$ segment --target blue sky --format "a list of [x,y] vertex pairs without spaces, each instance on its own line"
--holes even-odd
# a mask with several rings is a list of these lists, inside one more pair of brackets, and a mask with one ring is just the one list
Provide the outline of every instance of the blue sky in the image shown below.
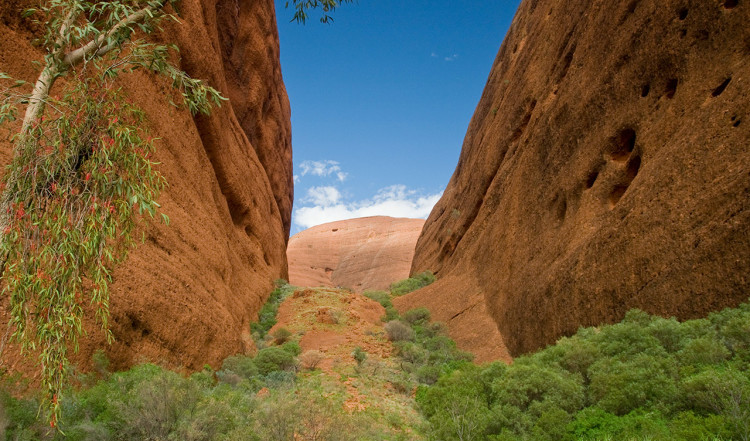
[[478,102],[497,52],[518,6],[519,0],[365,0],[336,9],[333,24],[320,24],[315,15],[305,26],[289,22],[294,12],[284,7],[285,0],[276,0],[281,46],[282,71],[291,102],[292,114],[295,190],[292,234],[318,224],[347,218],[377,215],[404,217],[426,217],[444,189],[455,168],[468,124]]

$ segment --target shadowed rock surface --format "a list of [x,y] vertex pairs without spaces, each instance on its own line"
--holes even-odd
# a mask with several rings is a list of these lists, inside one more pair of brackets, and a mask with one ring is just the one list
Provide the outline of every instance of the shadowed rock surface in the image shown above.
[[[468,129],[459,162],[444,195],[430,215],[417,245],[411,273],[434,270],[439,279],[435,284],[395,302],[402,309],[426,304],[437,318],[447,319],[456,340],[457,320],[489,312],[513,355],[537,349],[583,326],[620,320],[630,307],[687,320],[747,300],[750,290],[750,2],[743,0],[625,0],[610,2],[595,0],[524,0],[494,63],[485,90]],[[480,336],[463,338],[462,346],[480,354],[488,341]]]
[[408,277],[415,245],[424,223],[423,219],[394,218],[379,216],[340,221],[316,226],[301,232],[290,238],[287,253],[289,264],[290,283],[297,286],[345,287],[360,293],[366,289],[381,290],[388,289],[391,283]]
[[[192,77],[204,79],[230,99],[208,117],[192,118],[185,109],[175,109],[168,104],[169,83],[144,73],[123,77],[121,83],[130,97],[148,113],[152,134],[160,138],[156,159],[169,184],[159,199],[163,212],[170,217],[170,226],[151,221],[145,231],[146,239],[114,273],[111,297],[111,326],[116,341],[108,348],[97,325],[88,323],[89,335],[82,343],[78,361],[85,365],[96,348],[105,348],[115,370],[146,360],[194,370],[209,362],[215,367],[226,356],[252,348],[249,326],[271,290],[273,279],[287,276],[285,248],[289,230],[292,198],[290,107],[280,71],[278,39],[274,5],[271,0],[181,0],[179,24],[167,23],[160,39],[179,45],[181,52],[179,64]],[[23,1],[3,1],[0,7],[0,69],[32,82],[37,76],[30,62],[43,56],[31,46],[33,26],[17,19]],[[6,348],[3,363],[13,369],[34,373],[33,361],[18,357],[17,348]],[[3,164],[9,161],[10,145],[4,141],[0,144]],[[8,322],[4,307],[0,321]]]

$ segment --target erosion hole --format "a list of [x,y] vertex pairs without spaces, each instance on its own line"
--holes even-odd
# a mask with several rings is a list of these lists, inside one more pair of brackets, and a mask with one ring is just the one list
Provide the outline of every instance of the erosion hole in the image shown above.
[[680,20],[684,20],[687,18],[688,14],[688,10],[687,8],[683,8],[679,10],[678,15]]
[[646,84],[647,85],[642,86],[641,91],[641,97],[646,97],[649,95],[650,91],[650,85]]
[[722,94],[731,81],[733,77],[730,77],[725,80],[717,87],[713,90],[712,94],[712,97],[717,97]]
[[557,204],[556,211],[556,217],[558,221],[563,222],[565,219],[567,211],[567,202],[565,197],[561,196]]
[[585,185],[586,188],[589,189],[593,187],[599,175],[599,171],[598,168],[589,173]]
[[732,126],[736,128],[737,127],[740,125],[741,121],[741,119],[740,121],[739,119],[735,121]]
[[565,78],[572,63],[576,49],[576,45],[572,45],[574,46],[568,51],[563,60],[562,67],[559,74],[557,79],[557,83],[561,82]]
[[609,202],[610,208],[614,208],[614,207],[624,195],[628,188],[628,185],[618,185],[613,188],[610,194],[609,198]]
[[726,0],[724,3],[724,8],[727,9],[731,9],[737,6],[738,4],[738,0]]
[[610,156],[612,160],[621,162],[627,160],[635,148],[636,136],[636,132],[630,128],[622,129],[619,134],[613,138],[613,144]]
[[640,169],[642,161],[640,156],[636,155],[631,158],[628,164],[626,170],[626,175],[629,182],[633,181],[637,175]]
[[669,79],[666,85],[666,91],[665,95],[668,99],[672,99],[675,96],[678,84],[678,79]]

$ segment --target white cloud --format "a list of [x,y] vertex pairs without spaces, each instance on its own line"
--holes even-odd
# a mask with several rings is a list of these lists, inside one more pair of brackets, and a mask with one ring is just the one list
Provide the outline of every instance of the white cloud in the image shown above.
[[294,223],[301,228],[309,228],[316,225],[341,220],[371,216],[383,216],[417,218],[426,218],[442,194],[422,195],[413,190],[409,190],[403,185],[395,185],[381,189],[372,199],[353,202],[343,202],[339,191],[332,187],[314,187],[308,190],[308,197],[303,201],[312,203],[312,206],[306,206],[296,209],[294,213]]
[[341,197],[341,193],[335,187],[329,186],[324,186],[322,187],[313,187],[307,190],[307,197],[303,199],[303,202],[308,202],[317,206],[328,207],[334,205],[340,201]]
[[436,58],[439,56],[434,52],[432,52],[431,55],[432,58]]
[[339,162],[331,160],[311,161],[303,161],[300,165],[300,173],[297,178],[301,178],[302,176],[311,175],[321,177],[327,177],[333,175],[341,182],[345,180],[348,174],[342,171]]
[[453,55],[446,57],[443,59],[447,62],[451,62],[457,59],[460,56],[457,54],[453,54]]

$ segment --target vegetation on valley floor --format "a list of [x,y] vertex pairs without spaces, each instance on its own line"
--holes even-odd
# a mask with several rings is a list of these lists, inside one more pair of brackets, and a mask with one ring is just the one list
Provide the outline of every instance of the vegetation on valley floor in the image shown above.
[[[188,377],[151,365],[137,366],[126,372],[109,374],[101,357],[95,373],[80,377],[81,386],[67,395],[63,405],[62,433],[51,431],[37,417],[37,404],[33,398],[13,399],[13,383],[7,380],[0,402],[0,430],[8,440],[64,439],[83,440],[290,440],[294,439],[319,440],[493,440],[750,440],[750,303],[715,313],[704,319],[681,322],[631,310],[620,324],[584,329],[539,352],[518,358],[510,366],[497,362],[479,366],[448,337],[444,326],[430,321],[429,311],[421,307],[399,315],[391,306],[392,293],[375,290],[364,294],[386,307],[382,337],[394,343],[393,358],[381,362],[360,348],[352,353],[352,363],[338,368],[339,382],[317,368],[320,358],[309,364],[301,353],[298,334],[290,332],[282,342],[265,337],[265,345],[255,356],[229,356],[218,371],[207,368]],[[344,411],[347,394],[344,378],[375,405],[360,411]],[[282,293],[294,292],[293,288],[279,283],[273,306],[260,315],[267,335]],[[408,411],[416,405],[422,417]],[[396,396],[382,393],[392,389]]]

